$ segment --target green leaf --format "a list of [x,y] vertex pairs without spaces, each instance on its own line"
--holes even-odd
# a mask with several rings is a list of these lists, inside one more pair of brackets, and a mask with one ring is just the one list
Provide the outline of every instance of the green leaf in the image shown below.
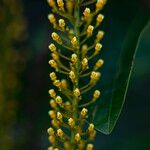
[[97,130],[105,134],[110,134],[114,128],[121,112],[126,96],[132,71],[135,57],[140,40],[143,33],[143,32],[147,26],[145,25],[148,23],[149,17],[145,14],[141,12],[139,13],[135,19],[132,24],[125,38],[121,52],[121,56],[119,57],[119,61],[118,66],[116,69],[116,71],[114,79],[113,86],[110,83],[107,87],[105,85],[106,89],[102,88],[105,90],[111,91],[105,96],[102,95],[102,99],[99,101],[103,101],[98,105],[96,106],[94,114],[94,120]]

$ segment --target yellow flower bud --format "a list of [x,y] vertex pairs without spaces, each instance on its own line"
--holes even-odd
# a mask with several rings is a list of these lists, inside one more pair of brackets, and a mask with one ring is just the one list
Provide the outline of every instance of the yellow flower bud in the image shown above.
[[55,80],[53,83],[56,87],[61,88],[61,84],[60,80]]
[[55,137],[56,136],[52,135],[48,137],[50,138],[49,139],[50,143],[54,144],[56,140],[55,141]]
[[57,118],[58,120],[62,120],[63,117],[61,113],[59,112],[57,112]]
[[94,139],[96,135],[96,131],[94,129],[94,131],[89,133],[89,138],[90,140],[94,140]]
[[96,38],[97,41],[99,41],[103,38],[104,34],[104,32],[102,31],[98,31]]
[[54,135],[55,132],[54,129],[50,127],[47,131],[49,135]]
[[47,148],[49,149],[47,150],[53,150],[55,149],[51,146]]
[[47,0],[48,4],[52,7],[56,6],[55,5],[55,0]]
[[97,19],[97,23],[98,25],[101,24],[102,20],[103,22],[104,16],[105,15],[100,14],[98,15],[96,21]]
[[51,72],[53,73],[50,73],[50,77],[52,81],[55,81],[57,78],[55,72]]
[[49,64],[52,66],[50,67],[57,68],[57,64],[55,60],[54,61],[53,59],[49,61]]
[[56,52],[56,47],[52,42],[49,46],[49,48],[51,51],[52,52]]
[[78,58],[76,54],[72,54],[71,59],[72,63],[75,64],[77,62]]
[[56,104],[55,100],[51,99],[53,100],[50,100],[50,105],[52,108],[56,108],[57,106],[57,102]]
[[91,25],[89,25],[87,29],[87,33],[89,37],[90,36],[93,34],[94,27]]
[[54,148],[54,150],[60,150],[58,148]]
[[68,101],[66,101],[65,104],[65,109],[70,110],[71,110],[71,103]]
[[91,12],[90,8],[85,8],[84,12],[83,13],[84,17],[87,18],[89,17]]
[[59,59],[59,57],[57,53],[52,53],[51,55],[53,59],[53,60],[58,61]]
[[93,93],[93,97],[95,100],[99,98],[101,93],[100,92],[99,90],[95,90],[94,95]]
[[87,116],[88,110],[85,108],[83,108],[81,112],[82,113],[80,113],[82,118],[86,118]]
[[69,118],[68,121],[69,126],[72,128],[75,126],[75,122],[73,118]]
[[94,130],[94,124],[89,124],[88,130],[89,132],[93,132]]
[[64,10],[64,4],[63,0],[57,0],[57,3],[60,10]]
[[85,149],[84,148],[85,143],[84,142],[80,140],[80,142],[78,144],[78,148],[81,150]]
[[101,51],[102,45],[99,43],[97,43],[95,47],[96,54],[97,53],[99,53],[100,49]]
[[73,83],[74,81],[76,77],[75,78],[75,73],[72,71],[70,71],[69,76]]
[[99,59],[96,63],[94,69],[95,70],[99,69],[101,67],[103,67],[101,66],[105,63],[104,62],[102,59]]
[[93,150],[94,147],[93,144],[88,144],[86,148],[86,150]]
[[104,6],[105,5],[107,0],[97,0],[96,7],[97,10],[101,10]]
[[61,79],[61,86],[63,89],[67,89],[67,82],[64,78],[62,81]]
[[55,98],[56,94],[54,90],[55,89],[51,89],[50,88],[49,93],[52,98]]
[[77,87],[74,91],[75,92],[73,92],[75,97],[79,97],[80,95],[80,91]]
[[81,49],[82,53],[82,57],[85,57],[87,53],[88,46],[85,44],[84,44]]
[[71,144],[69,142],[65,142],[64,145],[65,150],[71,150]]
[[77,46],[77,44],[78,42],[76,37],[73,37],[71,41],[71,42],[73,46]]
[[62,130],[63,129],[58,129],[57,131],[57,135],[61,138],[62,138],[64,134]]
[[51,119],[55,119],[56,118],[56,114],[55,111],[51,110],[48,112],[48,113]]
[[51,124],[56,128],[58,128],[60,124],[58,120],[54,119],[51,121]]
[[91,77],[91,81],[95,81],[99,80],[99,79],[101,75],[99,72],[97,72],[93,71],[91,74],[90,79]]
[[82,63],[82,69],[84,69],[88,68],[88,59],[86,58],[84,58],[81,63]]
[[59,19],[58,23],[59,21],[59,27],[64,29],[65,25],[65,23],[64,19]]
[[56,99],[56,103],[60,105],[63,103],[61,102],[63,102],[61,97],[59,96],[57,96]]
[[48,18],[50,22],[50,23],[55,24],[56,24],[56,19],[54,15],[53,14],[49,14],[48,17]]
[[79,133],[78,132],[75,136],[76,143],[77,141],[78,143],[81,139],[81,137]]
[[52,39],[57,42],[60,43],[61,41],[61,39],[59,35],[55,32],[54,31],[51,35]]

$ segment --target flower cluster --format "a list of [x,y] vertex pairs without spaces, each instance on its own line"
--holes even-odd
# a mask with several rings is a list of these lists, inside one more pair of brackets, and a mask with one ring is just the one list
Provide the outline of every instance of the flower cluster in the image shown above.
[[[52,82],[56,89],[49,89],[50,100],[50,104],[51,110],[49,111],[49,115],[51,119],[51,126],[48,130],[49,140],[52,146],[49,147],[48,150],[73,150],[77,149],[82,150],[93,150],[94,147],[92,143],[96,135],[96,131],[93,123],[87,125],[86,120],[88,117],[88,107],[97,101],[102,93],[98,90],[95,90],[90,101],[83,98],[85,94],[91,90],[99,80],[101,76],[99,69],[103,66],[104,62],[102,59],[97,60],[94,66],[90,65],[90,63],[100,52],[102,48],[101,41],[104,35],[104,32],[98,29],[102,22],[104,18],[103,14],[99,13],[103,8],[106,3],[106,0],[86,0],[88,1],[80,0],[48,0],[48,4],[49,4],[51,8],[53,13],[49,14],[48,18],[53,27],[54,27],[55,31],[51,33],[51,37],[53,41],[49,46],[49,50],[51,51],[51,60],[49,60],[49,65],[56,71],[49,74],[50,78]],[[86,85],[81,86],[80,82],[82,82],[83,78],[85,78],[89,81]],[[90,9],[91,5],[95,4],[95,10],[93,11]],[[66,79],[59,79],[60,72]],[[91,45],[87,44],[90,39],[94,40]],[[96,22],[95,25],[91,23]],[[82,7],[84,9],[79,9]]]

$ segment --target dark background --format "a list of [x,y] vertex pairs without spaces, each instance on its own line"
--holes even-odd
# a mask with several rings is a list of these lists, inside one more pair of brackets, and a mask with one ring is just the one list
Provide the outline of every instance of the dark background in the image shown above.
[[[23,14],[27,22],[27,33],[28,35],[25,41],[15,47],[25,47],[24,50],[26,60],[25,62],[25,66],[19,78],[21,85],[21,90],[18,90],[18,95],[16,96],[17,106],[17,116],[13,125],[11,136],[13,136],[13,146],[9,150],[16,150],[20,149],[25,150],[45,150],[49,144],[48,140],[47,129],[50,125],[50,120],[48,115],[49,105],[48,90],[51,86],[49,79],[50,66],[47,63],[50,57],[49,51],[47,47],[50,42],[50,35],[52,28],[48,21],[47,16],[50,11],[46,0],[22,0],[23,8]],[[150,113],[150,93],[149,95],[150,87],[150,61],[149,63],[150,55],[150,23],[142,37],[139,45],[134,68],[125,104],[119,120],[112,134],[110,135],[104,135],[100,133],[97,133],[97,137],[95,142],[96,150],[150,150],[150,121],[149,117]],[[120,0],[108,0],[108,3],[104,10],[105,20],[102,27],[106,33],[106,35],[103,41],[103,50],[102,55],[105,59],[106,65],[106,72],[110,73],[113,72],[114,66],[107,62],[114,62],[119,56],[118,50],[120,49],[128,30],[135,17],[139,15],[138,11],[144,11],[148,14],[150,10],[150,0]],[[1,150],[8,150],[6,149],[0,149]]]

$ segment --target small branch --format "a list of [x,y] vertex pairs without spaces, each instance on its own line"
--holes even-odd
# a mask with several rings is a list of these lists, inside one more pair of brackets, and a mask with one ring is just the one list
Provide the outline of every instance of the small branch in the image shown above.
[[80,5],[81,6],[86,6],[94,3],[98,0],[91,0],[86,2],[85,2]]
[[93,104],[95,101],[91,100],[90,102],[80,105],[79,104],[79,108],[88,107],[88,106]]
[[85,89],[86,88],[90,85],[90,82],[84,86],[80,88],[80,91]]
[[58,66],[68,72],[70,72],[69,68],[68,68],[61,63],[62,62],[58,61]]
[[82,91],[81,90],[81,94],[84,94],[93,88],[95,84],[92,84],[92,85]]
[[58,54],[61,58],[68,60],[69,61],[71,61],[71,59],[67,57],[60,53],[60,50]]
[[82,75],[80,75],[81,79],[83,77],[87,77],[87,76],[91,75],[91,72],[87,72],[89,73],[86,73]]
[[52,10],[53,12],[67,19],[73,24],[74,24],[74,18],[69,14],[59,10],[56,6],[55,9]]
[[58,69],[58,72],[66,75],[69,75],[69,73],[62,70]]

